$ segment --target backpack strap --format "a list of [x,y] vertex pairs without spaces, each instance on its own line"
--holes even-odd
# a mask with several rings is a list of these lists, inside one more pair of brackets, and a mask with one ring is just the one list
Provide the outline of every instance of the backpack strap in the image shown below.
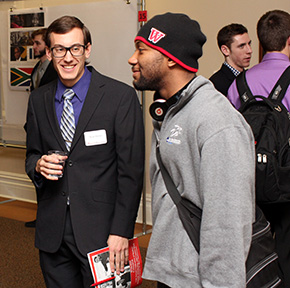
[[290,83],[290,65],[289,65],[282,74],[276,83],[268,97],[270,99],[276,100],[281,102],[287,90]]
[[172,179],[162,161],[159,148],[159,144],[157,144],[156,149],[156,156],[161,173],[166,187],[169,194],[177,208],[180,219],[189,237],[197,252],[199,253],[200,245],[200,230],[202,210],[198,206],[192,202],[181,196],[174,183]]
[[246,73],[246,71],[244,70],[237,76],[236,81],[237,88],[239,95],[241,103],[241,106],[245,103],[249,102],[250,100],[254,100],[254,97],[247,83],[245,75]]

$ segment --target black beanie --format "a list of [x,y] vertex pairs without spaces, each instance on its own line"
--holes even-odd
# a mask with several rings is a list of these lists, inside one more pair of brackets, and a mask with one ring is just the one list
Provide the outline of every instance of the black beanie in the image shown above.
[[196,72],[198,69],[198,64],[197,60],[202,56],[202,47],[206,40],[206,36],[202,33],[198,22],[189,18],[186,14],[182,14],[167,13],[165,14],[155,16],[146,23],[139,31],[134,41],[141,41],[162,53],[184,68],[192,72]]

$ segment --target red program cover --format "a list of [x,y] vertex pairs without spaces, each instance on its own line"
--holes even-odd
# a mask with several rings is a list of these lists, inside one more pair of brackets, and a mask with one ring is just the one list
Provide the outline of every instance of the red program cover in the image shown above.
[[109,248],[107,247],[91,252],[87,254],[93,277],[95,282],[92,286],[100,288],[129,288],[133,288],[141,285],[142,281],[142,261],[139,247],[138,238],[134,238],[129,240],[129,265],[125,266],[125,270],[119,275],[115,274],[117,273],[112,274],[110,270],[109,259]]

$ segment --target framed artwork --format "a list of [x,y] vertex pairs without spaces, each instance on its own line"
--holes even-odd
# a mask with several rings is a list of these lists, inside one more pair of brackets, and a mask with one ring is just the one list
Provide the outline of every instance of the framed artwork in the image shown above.
[[30,85],[30,76],[36,61],[34,57],[33,48],[33,43],[31,35],[35,30],[45,27],[45,11],[42,7],[41,9],[23,10],[13,11],[9,13],[9,39],[8,43],[10,43],[9,50],[9,83],[11,89],[20,90],[27,90]]

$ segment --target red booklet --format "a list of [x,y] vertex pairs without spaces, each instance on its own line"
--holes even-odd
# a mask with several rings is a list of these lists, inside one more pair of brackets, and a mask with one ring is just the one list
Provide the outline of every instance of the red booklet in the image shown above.
[[103,288],[133,288],[141,285],[142,281],[142,260],[139,247],[138,238],[134,238],[129,240],[129,265],[125,266],[124,271],[118,275],[115,273],[111,273],[109,261],[109,248],[107,247],[94,251],[90,252],[87,254],[92,273],[95,283],[91,285],[92,287]]

